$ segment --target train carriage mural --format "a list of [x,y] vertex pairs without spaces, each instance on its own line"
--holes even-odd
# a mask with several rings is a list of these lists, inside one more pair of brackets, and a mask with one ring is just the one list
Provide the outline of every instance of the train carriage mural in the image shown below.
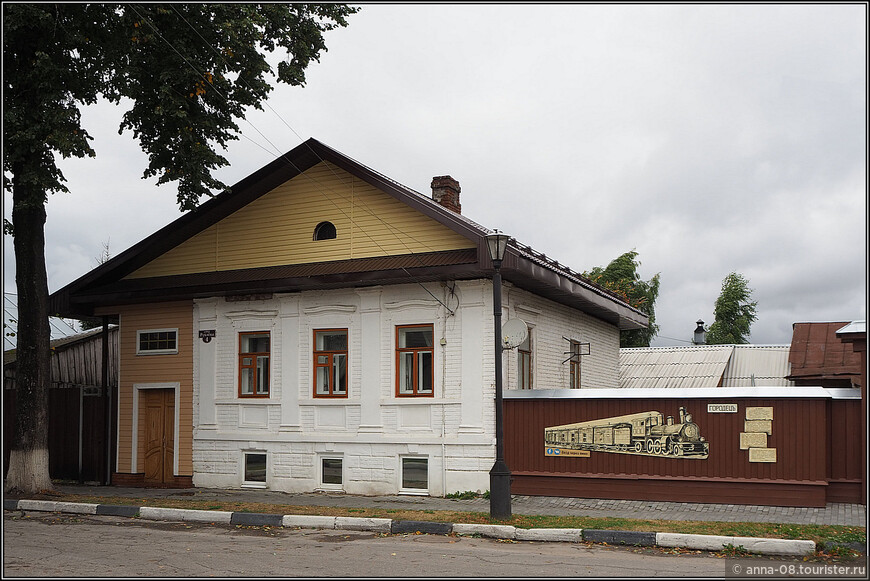
[[565,451],[591,451],[655,456],[671,458],[706,459],[709,453],[709,444],[701,434],[698,425],[692,421],[692,415],[686,412],[685,407],[679,407],[678,423],[673,416],[665,416],[657,410],[545,428],[545,454],[549,456],[571,455]]

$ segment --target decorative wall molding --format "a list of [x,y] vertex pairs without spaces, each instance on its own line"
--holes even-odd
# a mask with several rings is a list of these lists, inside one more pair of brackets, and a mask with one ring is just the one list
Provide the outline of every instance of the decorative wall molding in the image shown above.
[[307,307],[302,310],[305,315],[310,315],[328,313],[351,313],[356,312],[357,308],[355,305],[323,305],[319,306]]

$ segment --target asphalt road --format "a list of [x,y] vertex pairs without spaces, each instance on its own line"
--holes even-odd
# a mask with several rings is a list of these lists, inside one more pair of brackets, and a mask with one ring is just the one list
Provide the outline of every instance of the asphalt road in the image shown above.
[[[661,550],[568,543],[504,542],[490,539],[436,535],[384,535],[368,532],[257,527],[245,528],[205,524],[158,522],[119,517],[29,513],[23,517],[16,513],[4,513],[4,577],[140,577],[144,576],[225,577],[441,577],[684,577],[726,577],[738,561],[714,556],[708,553],[668,554]],[[776,567],[800,562],[787,559],[752,559],[753,564],[770,563]]]

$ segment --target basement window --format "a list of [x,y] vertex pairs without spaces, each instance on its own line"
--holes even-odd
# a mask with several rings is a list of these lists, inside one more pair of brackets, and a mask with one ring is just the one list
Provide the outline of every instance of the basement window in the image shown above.
[[331,222],[325,221],[320,223],[315,227],[313,240],[317,241],[322,240],[335,239],[337,235],[336,227]]
[[410,456],[401,458],[401,493],[414,493],[419,494],[428,492],[428,458],[424,457],[418,457]]
[[243,485],[253,487],[265,487],[266,483],[267,457],[264,452],[247,452],[244,454],[245,468]]
[[327,488],[340,488],[343,483],[343,463],[341,457],[321,457],[321,485]]

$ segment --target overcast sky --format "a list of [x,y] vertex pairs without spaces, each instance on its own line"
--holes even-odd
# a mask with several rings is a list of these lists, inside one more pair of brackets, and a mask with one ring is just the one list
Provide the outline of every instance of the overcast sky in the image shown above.
[[[231,164],[217,175],[231,185],[311,136],[420,193],[428,193],[432,176],[449,174],[460,182],[463,214],[486,227],[499,229],[580,272],[604,264],[635,248],[643,280],[661,273],[661,291],[655,307],[661,334],[652,345],[686,345],[699,318],[710,324],[723,278],[734,271],[747,277],[759,310],[750,341],[757,344],[788,344],[794,322],[865,319],[867,296],[867,5],[365,5],[344,28],[326,34],[328,52],[308,69],[306,88],[277,87],[263,112],[253,111],[240,125],[244,136],[224,153]],[[84,125],[95,138],[96,159],[62,161],[71,193],[53,195],[48,206],[46,262],[52,293],[93,268],[106,243],[114,256],[179,216],[175,188],[140,179],[147,162],[130,133],[116,134],[124,108],[102,104],[84,110]],[[4,236],[4,291],[15,293],[13,244]],[[4,215],[11,220],[11,196],[4,194]]]

